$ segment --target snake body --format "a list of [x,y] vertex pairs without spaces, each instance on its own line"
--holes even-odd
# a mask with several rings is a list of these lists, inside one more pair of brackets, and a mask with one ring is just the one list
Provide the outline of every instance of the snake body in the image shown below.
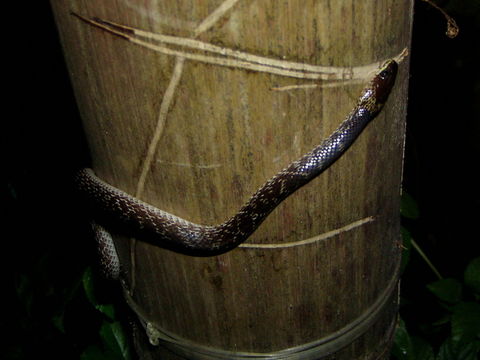
[[106,227],[112,226],[136,237],[175,251],[191,255],[208,256],[227,252],[245,241],[259,226],[264,220],[284,199],[316,177],[336,161],[355,140],[370,121],[379,113],[387,99],[395,81],[398,64],[390,59],[376,74],[363,91],[355,107],[337,129],[319,145],[275,175],[256,191],[243,207],[233,216],[222,224],[214,226],[196,224],[154,207],[108,184],[97,177],[91,169],[82,169],[75,176],[76,186],[94,214],[95,220]]

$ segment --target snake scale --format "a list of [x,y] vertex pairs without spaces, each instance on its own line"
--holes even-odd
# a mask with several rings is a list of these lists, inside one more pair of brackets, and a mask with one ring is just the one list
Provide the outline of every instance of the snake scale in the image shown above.
[[115,250],[110,238],[103,227],[113,227],[129,235],[152,243],[164,248],[195,256],[210,256],[226,252],[236,247],[247,239],[273,210],[287,197],[319,175],[341,156],[355,140],[366,126],[381,110],[394,84],[398,66],[394,60],[389,60],[378,71],[363,91],[355,107],[335,131],[312,150],[280,171],[259,188],[236,214],[222,224],[214,226],[196,224],[154,207],[108,184],[97,177],[91,169],[82,169],[75,176],[76,187],[94,216],[95,221],[103,226],[97,228],[97,238],[100,243],[102,253],[107,257],[107,266],[113,268],[118,265],[108,258]]

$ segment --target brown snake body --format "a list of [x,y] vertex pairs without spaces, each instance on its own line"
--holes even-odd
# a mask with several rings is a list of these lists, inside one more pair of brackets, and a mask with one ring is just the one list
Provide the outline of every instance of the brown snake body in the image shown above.
[[273,210],[287,197],[316,177],[336,161],[355,140],[368,123],[379,113],[387,99],[395,80],[398,64],[390,59],[377,73],[362,93],[355,107],[337,129],[319,145],[275,175],[256,191],[243,207],[232,217],[220,225],[212,226],[193,223],[161,210],[138,199],[106,183],[97,177],[91,169],[82,169],[75,175],[76,186],[83,198],[95,214],[95,221],[103,225],[112,226],[128,232],[128,234],[175,251],[192,255],[208,256],[223,253],[234,248],[247,239]]

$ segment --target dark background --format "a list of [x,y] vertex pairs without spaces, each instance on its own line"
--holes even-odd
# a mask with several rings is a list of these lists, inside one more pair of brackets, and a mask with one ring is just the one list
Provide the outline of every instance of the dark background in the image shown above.
[[[5,169],[0,190],[4,228],[1,269],[3,277],[2,297],[5,302],[0,326],[9,333],[1,338],[0,353],[14,360],[41,356],[75,358],[95,338],[85,330],[100,321],[78,304],[84,300],[77,288],[84,270],[93,260],[93,245],[83,217],[71,196],[70,179],[73,171],[89,163],[88,151],[49,5],[45,0],[28,3],[28,9],[17,9],[4,12],[6,29],[2,37],[7,44],[4,69],[8,86],[1,131]],[[419,203],[420,219],[405,222],[430,259],[445,277],[460,277],[468,261],[480,254],[477,249],[480,238],[478,232],[480,197],[479,157],[480,153],[480,85],[479,68],[480,2],[476,0],[440,1],[436,3],[443,7],[456,19],[461,31],[456,39],[445,37],[446,21],[439,12],[424,2],[417,0],[414,24],[404,181],[404,187]],[[417,309],[428,308],[428,297],[425,293],[425,283],[435,280],[435,276],[418,257],[412,254],[410,264],[403,277],[402,294],[416,304]],[[63,314],[65,331],[61,331],[53,324],[52,319]],[[404,316],[409,317],[407,305]]]

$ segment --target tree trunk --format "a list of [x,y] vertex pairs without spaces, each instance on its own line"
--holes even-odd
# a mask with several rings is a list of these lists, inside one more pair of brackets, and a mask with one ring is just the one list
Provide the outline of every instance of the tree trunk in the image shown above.
[[[412,1],[242,0],[87,1],[51,0],[97,175],[109,183],[164,210],[199,224],[218,224],[231,217],[264,181],[318,144],[334,130],[355,105],[361,89],[381,63],[391,57],[401,61],[411,37]],[[393,92],[382,113],[366,129],[351,148],[329,170],[285,200],[241,247],[222,255],[210,257],[185,256],[119,235],[114,237],[125,272],[125,297],[144,327],[137,328],[136,345],[141,359],[246,359],[249,352],[252,359],[387,359],[396,322],[398,269],[400,257],[399,208],[409,61],[402,61]]]

